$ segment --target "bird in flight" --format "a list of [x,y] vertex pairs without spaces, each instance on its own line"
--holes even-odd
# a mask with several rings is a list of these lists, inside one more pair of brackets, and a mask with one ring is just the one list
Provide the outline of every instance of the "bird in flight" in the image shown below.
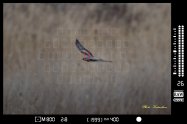
[[109,61],[94,57],[92,53],[85,48],[83,46],[79,41],[77,38],[75,44],[76,45],[79,51],[85,55],[85,56],[82,60],[89,62],[111,62],[113,61]]

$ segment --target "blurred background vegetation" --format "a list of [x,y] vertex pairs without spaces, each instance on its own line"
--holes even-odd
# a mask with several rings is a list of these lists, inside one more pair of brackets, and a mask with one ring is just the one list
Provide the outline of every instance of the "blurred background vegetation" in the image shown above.
[[[162,3],[131,3],[127,4],[107,3],[89,3],[81,4],[77,3],[71,4],[68,3],[64,4],[60,3],[46,4],[7,4],[3,4],[3,71],[4,75],[3,84],[3,110],[4,114],[170,114],[171,112],[171,95],[170,52],[171,8],[170,4]],[[75,42],[76,37],[80,40],[82,44],[96,56],[105,59],[114,61],[111,63],[90,63],[82,61],[83,55],[76,49]],[[145,109],[141,107],[145,105],[152,105],[166,106],[166,109]]]

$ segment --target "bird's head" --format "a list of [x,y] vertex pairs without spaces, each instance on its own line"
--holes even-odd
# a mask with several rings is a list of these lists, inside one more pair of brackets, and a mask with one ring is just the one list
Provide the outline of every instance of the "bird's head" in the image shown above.
[[87,58],[84,58],[81,60],[88,61]]

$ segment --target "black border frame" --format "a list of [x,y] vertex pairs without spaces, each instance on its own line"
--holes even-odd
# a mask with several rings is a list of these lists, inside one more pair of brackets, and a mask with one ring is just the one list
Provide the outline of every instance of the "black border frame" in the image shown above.
[[[56,122],[50,122],[53,123],[61,123],[59,122],[62,116],[63,117],[68,117],[68,122],[66,123],[74,123],[72,122],[84,124],[85,123],[94,123],[92,122],[86,122],[87,118],[98,117],[98,118],[111,117],[119,117],[119,122],[114,122],[117,123],[126,123],[128,122],[133,123],[137,123],[135,118],[139,116],[143,118],[142,119],[141,123],[161,123],[159,122],[167,123],[178,122],[176,123],[183,122],[184,122],[184,111],[185,105],[184,107],[184,102],[173,102],[173,91],[176,90],[184,90],[184,87],[178,87],[177,85],[177,81],[179,80],[183,80],[184,82],[184,77],[179,77],[175,76],[172,74],[173,70],[172,66],[173,62],[172,58],[173,56],[173,51],[172,53],[173,45],[172,47],[173,39],[173,34],[172,30],[173,28],[177,28],[178,25],[184,25],[184,8],[185,3],[180,3],[173,0],[157,1],[153,0],[152,2],[161,3],[171,3],[171,115],[111,115],[72,115],[25,115],[3,114],[3,107],[2,110],[2,118],[0,119],[0,123],[35,123],[35,117],[41,116],[42,117],[55,117]],[[147,1],[137,1],[131,0],[133,1],[126,1],[131,3],[134,2],[149,2]],[[107,121],[109,122],[99,122],[102,123],[115,123],[111,121]],[[3,80],[2,82],[2,99],[3,97]],[[41,122],[44,123],[51,123],[49,122]],[[111,1],[107,1],[105,2],[109,2],[113,3]],[[2,19],[3,17],[3,10],[2,12]],[[3,33],[2,35],[2,42],[3,40]],[[3,49],[3,43],[2,45],[2,51]],[[3,65],[3,60],[2,61],[2,67]],[[3,3],[2,5],[2,10],[3,8]],[[52,1],[55,2],[59,2],[57,1]],[[67,1],[70,2],[74,2],[72,1]],[[2,53],[2,58],[3,58],[3,54]]]

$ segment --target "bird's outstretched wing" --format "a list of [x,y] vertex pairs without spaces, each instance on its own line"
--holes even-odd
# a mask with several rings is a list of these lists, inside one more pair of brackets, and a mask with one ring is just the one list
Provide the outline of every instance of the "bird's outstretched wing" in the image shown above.
[[85,55],[91,57],[89,56],[93,57],[92,53],[85,48],[83,46],[79,41],[77,38],[75,43],[77,47],[80,51],[82,53]]

